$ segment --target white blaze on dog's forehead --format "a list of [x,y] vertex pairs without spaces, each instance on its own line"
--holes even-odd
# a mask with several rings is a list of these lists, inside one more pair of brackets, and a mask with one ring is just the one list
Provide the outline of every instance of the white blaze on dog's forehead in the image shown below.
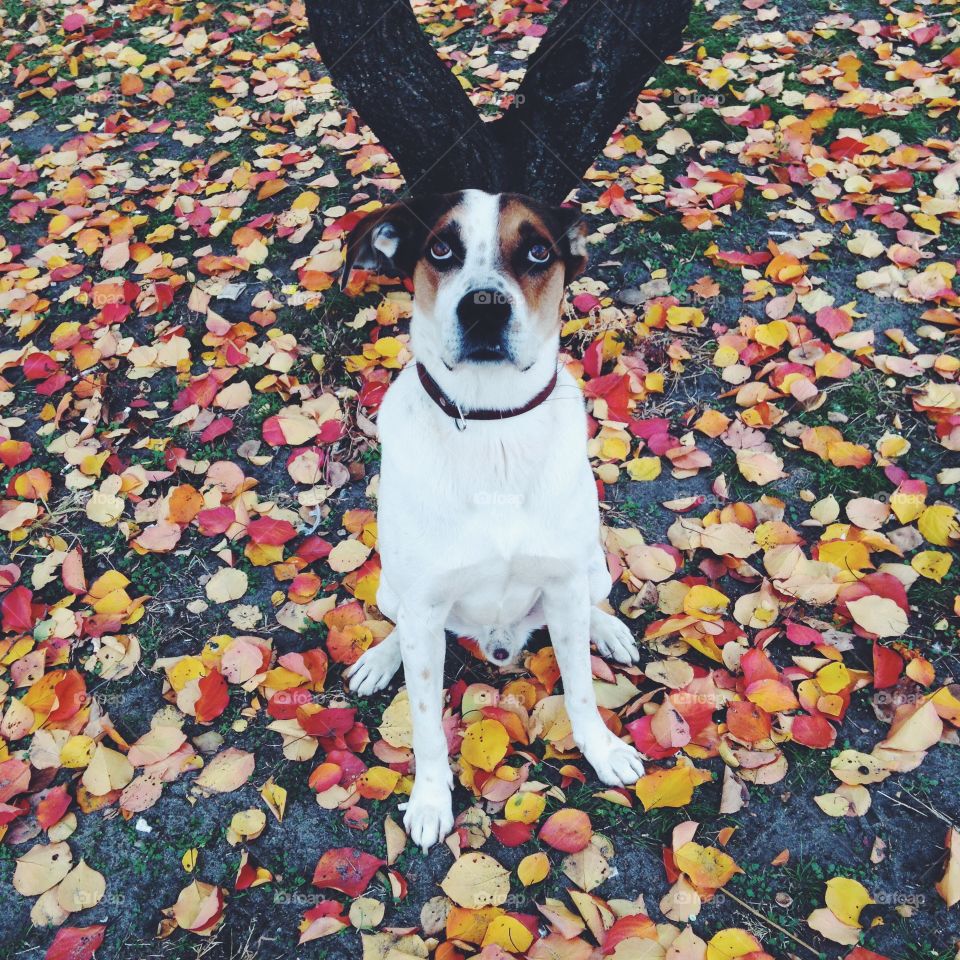
[[499,195],[471,189],[464,192],[463,213],[458,218],[458,223],[465,250],[465,258],[464,269],[472,273],[495,270],[498,257],[498,226],[500,207]]

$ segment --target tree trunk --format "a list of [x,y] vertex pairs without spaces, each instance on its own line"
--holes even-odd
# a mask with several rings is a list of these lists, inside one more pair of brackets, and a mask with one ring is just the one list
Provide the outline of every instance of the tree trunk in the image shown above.
[[666,57],[681,48],[681,34],[689,16],[693,0],[569,0],[552,23],[530,62],[515,104],[496,125],[499,140],[508,147],[506,161],[522,192],[547,202],[560,203],[578,183],[621,121],[635,107],[638,95]]
[[332,79],[396,161],[411,193],[447,192],[468,188],[525,193],[547,203],[560,203],[576,185],[665,56],[676,51],[693,0],[569,0],[556,17],[529,65],[515,102],[501,119],[486,123],[472,105],[453,73],[439,60],[406,0],[305,0],[313,40]]

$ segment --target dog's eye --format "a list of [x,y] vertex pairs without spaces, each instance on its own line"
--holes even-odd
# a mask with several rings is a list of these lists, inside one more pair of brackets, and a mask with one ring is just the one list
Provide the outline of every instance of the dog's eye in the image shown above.
[[429,254],[432,259],[436,261],[445,261],[450,259],[453,254],[452,248],[448,244],[441,240],[435,240],[431,245],[429,249]]
[[535,243],[529,249],[527,255],[530,262],[539,265],[546,264],[551,258],[551,251],[544,243]]

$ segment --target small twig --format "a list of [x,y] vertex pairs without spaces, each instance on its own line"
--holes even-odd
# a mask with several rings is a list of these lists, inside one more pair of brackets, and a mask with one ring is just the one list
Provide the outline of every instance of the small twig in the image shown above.
[[955,823],[945,814],[903,788],[903,792],[913,801],[925,809],[919,809],[904,802],[881,791],[877,792],[892,802],[922,816],[927,815],[931,815],[945,823],[953,829],[957,828]]
[[821,952],[817,950],[809,944],[797,937],[788,930],[777,923],[729,891],[724,889],[721,895],[728,897],[752,915],[791,940],[798,945],[803,947],[817,958],[821,957]]

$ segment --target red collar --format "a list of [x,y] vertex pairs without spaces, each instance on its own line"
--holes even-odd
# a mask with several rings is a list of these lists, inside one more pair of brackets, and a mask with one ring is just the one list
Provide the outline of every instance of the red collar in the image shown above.
[[417,371],[423,388],[436,405],[449,417],[457,421],[458,429],[464,430],[466,420],[499,420],[511,418],[521,415],[537,407],[549,397],[556,385],[558,375],[556,370],[546,386],[527,403],[521,407],[503,410],[491,409],[480,409],[463,412],[457,404],[447,396],[422,364],[417,363]]

